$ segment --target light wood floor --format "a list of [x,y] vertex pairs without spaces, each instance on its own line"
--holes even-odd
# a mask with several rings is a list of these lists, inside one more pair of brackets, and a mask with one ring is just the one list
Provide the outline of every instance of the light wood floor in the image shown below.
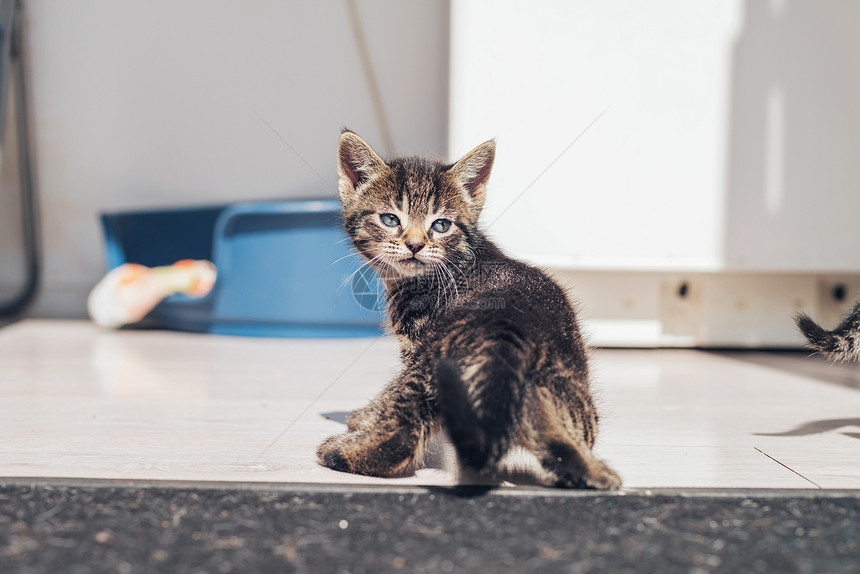
[[[391,338],[334,340],[258,339],[140,331],[105,332],[83,321],[27,321],[0,328],[0,477],[68,477],[216,481],[448,485],[456,481],[450,447],[441,444],[427,467],[413,477],[389,480],[343,474],[320,467],[314,461],[315,446],[328,435],[342,430],[345,414],[365,403],[398,368],[397,350]],[[761,354],[720,354],[682,350],[594,352],[593,369],[604,416],[598,452],[619,471],[628,487],[662,487],[860,488],[860,391],[822,381],[835,379],[828,364]],[[855,367],[839,367],[840,377],[857,380]]]

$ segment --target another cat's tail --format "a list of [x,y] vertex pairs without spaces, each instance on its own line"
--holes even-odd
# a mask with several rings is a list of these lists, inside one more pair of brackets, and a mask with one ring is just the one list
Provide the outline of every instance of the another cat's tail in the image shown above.
[[517,422],[517,417],[522,378],[501,360],[502,365],[495,365],[496,361],[491,360],[473,373],[472,380],[464,382],[454,361],[443,360],[438,363],[436,376],[439,409],[442,420],[462,464],[478,471],[493,467],[509,451]]
[[798,314],[795,318],[796,325],[808,341],[808,346],[828,358],[837,361],[860,360],[860,301],[858,301],[850,313],[846,316],[838,327],[831,332],[823,328],[808,315],[804,313]]

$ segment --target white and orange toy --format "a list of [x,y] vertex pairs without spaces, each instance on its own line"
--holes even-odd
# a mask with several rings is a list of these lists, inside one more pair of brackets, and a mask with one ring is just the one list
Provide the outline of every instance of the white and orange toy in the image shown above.
[[162,300],[173,294],[182,293],[194,298],[204,297],[212,290],[216,277],[216,267],[208,260],[181,260],[169,266],[151,267],[128,263],[111,270],[91,291],[88,298],[88,312],[94,323],[107,328],[115,328],[140,321]]

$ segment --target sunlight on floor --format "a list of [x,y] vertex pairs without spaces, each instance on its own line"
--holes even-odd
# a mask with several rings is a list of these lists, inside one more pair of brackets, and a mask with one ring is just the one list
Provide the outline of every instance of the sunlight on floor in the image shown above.
[[[314,448],[323,438],[342,429],[346,413],[364,404],[398,368],[398,355],[393,339],[254,339],[148,331],[104,332],[83,321],[45,321],[29,320],[0,329],[0,434],[0,477],[68,477],[213,481],[447,485],[456,482],[449,445],[440,444],[426,467],[410,478],[387,480],[343,474],[320,467],[314,460]],[[758,354],[722,354],[682,350],[595,350],[593,368],[603,414],[598,452],[619,471],[628,487],[859,488],[860,472],[854,463],[860,443],[860,392],[821,381],[814,374],[831,368],[824,362],[792,368],[792,360]]]

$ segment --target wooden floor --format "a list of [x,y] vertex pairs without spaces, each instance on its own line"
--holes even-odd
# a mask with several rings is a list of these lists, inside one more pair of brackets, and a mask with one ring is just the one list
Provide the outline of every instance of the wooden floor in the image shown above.
[[[105,332],[83,321],[25,321],[0,328],[0,477],[66,477],[213,481],[448,485],[457,481],[449,445],[440,444],[428,467],[409,478],[385,480],[338,473],[316,465],[313,453],[320,440],[343,429],[345,414],[365,403],[398,368],[397,350],[391,338],[330,340],[258,339],[140,331]],[[604,416],[598,452],[620,472],[627,487],[860,488],[860,391],[849,387],[860,380],[856,366],[837,367],[815,360],[764,354],[721,354],[682,350],[609,350],[594,352],[594,373]]]

